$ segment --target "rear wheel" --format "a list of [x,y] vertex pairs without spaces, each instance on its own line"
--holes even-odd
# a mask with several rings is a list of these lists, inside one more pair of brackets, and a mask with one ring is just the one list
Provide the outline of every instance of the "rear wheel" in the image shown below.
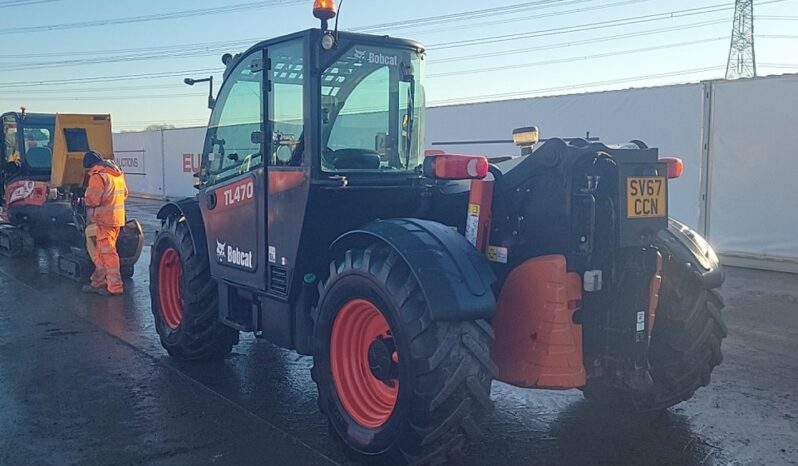
[[151,306],[156,328],[163,346],[171,356],[186,360],[220,358],[229,353],[238,340],[239,332],[218,322],[218,287],[211,277],[208,256],[205,250],[196,250],[185,221],[179,221],[175,216],[165,219],[153,245],[150,267],[150,284]]
[[458,455],[467,437],[479,434],[478,419],[493,406],[489,397],[493,365],[488,354],[493,334],[487,322],[432,322],[424,296],[408,267],[390,247],[373,245],[365,250],[349,250],[344,259],[332,264],[330,277],[323,287],[316,316],[313,378],[318,385],[320,410],[329,418],[331,433],[342,442],[348,455],[355,460],[382,460],[395,463],[433,464],[443,462]]
[[721,313],[723,302],[716,289],[706,289],[701,280],[688,265],[670,260],[664,264],[659,303],[649,351],[650,370],[654,385],[650,393],[643,395],[630,392],[618,387],[609,380],[591,380],[583,390],[587,399],[605,404],[634,406],[637,411],[653,411],[665,409],[691,398],[698,388],[708,385],[713,369],[722,362],[721,342],[727,332]]

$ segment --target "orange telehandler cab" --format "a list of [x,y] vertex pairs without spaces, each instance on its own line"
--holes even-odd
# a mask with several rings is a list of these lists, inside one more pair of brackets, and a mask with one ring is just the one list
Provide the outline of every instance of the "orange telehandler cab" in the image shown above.
[[424,47],[413,41],[327,30],[328,2],[316,1],[323,27],[261,42],[240,55],[223,57],[227,69],[208,126],[197,197],[166,204],[158,214],[162,223],[152,248],[150,278],[153,315],[162,344],[173,357],[190,360],[226,356],[244,331],[314,358],[313,378],[318,387],[320,408],[348,453],[356,459],[434,463],[451,458],[478,429],[479,417],[491,407],[490,386],[494,378],[523,388],[580,389],[597,402],[624,402],[642,411],[663,409],[691,397],[721,360],[720,343],[725,334],[717,288],[724,278],[713,249],[695,232],[668,217],[668,178],[679,174],[680,160],[663,158],[640,142],[614,146],[579,139],[538,141],[537,128],[520,128],[512,134],[522,154],[494,159],[424,150]]

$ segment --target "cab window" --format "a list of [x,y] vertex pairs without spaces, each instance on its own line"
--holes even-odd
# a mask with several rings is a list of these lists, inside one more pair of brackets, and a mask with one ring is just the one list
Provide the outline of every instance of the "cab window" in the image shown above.
[[304,99],[303,88],[305,69],[304,64],[303,41],[296,40],[269,47],[268,54],[271,65],[271,89],[268,100],[269,106],[269,120],[271,135],[271,150],[272,154],[270,164],[274,166],[296,166],[301,165],[303,159],[304,145],[302,140],[304,136]]
[[327,172],[406,172],[415,170],[422,157],[424,96],[422,84],[423,55],[416,51],[383,47],[353,46],[339,59],[326,68],[321,77],[321,91],[322,146],[321,169]]
[[16,124],[12,118],[5,118],[3,122],[3,136],[4,142],[3,147],[5,159],[6,162],[17,163],[20,161],[20,156],[17,147],[17,129]]
[[262,53],[257,52],[243,59],[230,74],[221,90],[211,118],[206,138],[204,183],[213,184],[255,169],[263,165],[263,158],[261,152],[261,127],[263,119],[263,102],[262,98],[263,70]]
[[30,168],[35,169],[50,169],[52,164],[52,131],[48,128],[25,127],[23,133],[24,133],[25,153],[25,161]]

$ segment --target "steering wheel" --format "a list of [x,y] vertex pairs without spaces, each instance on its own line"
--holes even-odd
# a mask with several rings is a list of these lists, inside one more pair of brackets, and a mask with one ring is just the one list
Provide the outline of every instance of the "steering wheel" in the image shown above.
[[345,148],[328,153],[328,160],[333,167],[338,170],[355,169],[368,169],[375,170],[380,168],[381,164],[381,159],[379,153],[373,150],[357,148]]

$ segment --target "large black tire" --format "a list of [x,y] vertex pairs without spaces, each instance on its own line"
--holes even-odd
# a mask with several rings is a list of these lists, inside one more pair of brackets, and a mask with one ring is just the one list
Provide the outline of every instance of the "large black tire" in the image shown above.
[[[218,322],[218,291],[216,282],[211,278],[209,258],[205,249],[196,251],[187,224],[173,215],[164,220],[153,245],[150,267],[150,284],[151,306],[156,328],[162,345],[172,357],[184,360],[215,359],[226,356],[238,342],[239,332]],[[167,286],[168,277],[160,277],[162,269],[167,274],[166,269],[161,267],[163,261],[168,260],[167,255],[178,261],[182,272],[176,276],[171,275],[174,286]],[[170,298],[180,303],[180,316],[167,310]]]
[[[357,461],[385,461],[390,464],[437,464],[458,457],[467,438],[479,435],[478,419],[492,408],[490,390],[495,367],[490,358],[489,350],[494,334],[488,323],[483,321],[441,322],[432,321],[424,296],[409,268],[393,249],[380,243],[361,249],[347,251],[344,259],[331,264],[330,276],[321,290],[319,304],[313,315],[316,319],[313,377],[318,386],[320,410],[328,417],[331,432],[343,445],[348,456]],[[331,343],[336,316],[353,300],[365,300],[372,304],[387,322],[397,356],[398,394],[388,418],[378,426],[365,427],[354,419],[343,405],[331,367],[331,359],[343,355],[340,351],[335,355]]]
[[709,384],[712,372],[722,361],[721,343],[728,333],[721,312],[725,304],[717,290],[706,288],[698,275],[686,264],[668,260],[664,261],[659,302],[649,352],[650,371],[654,383],[652,392],[644,395],[632,393],[621,388],[610,380],[604,379],[591,380],[583,389],[586,399],[616,406],[633,406],[638,412],[661,411],[691,398],[697,389]]
[[4,236],[5,241],[9,243],[8,249],[4,248],[0,250],[0,255],[8,257],[29,257],[35,252],[35,242],[33,238],[25,229],[7,224],[0,224],[0,235]]

